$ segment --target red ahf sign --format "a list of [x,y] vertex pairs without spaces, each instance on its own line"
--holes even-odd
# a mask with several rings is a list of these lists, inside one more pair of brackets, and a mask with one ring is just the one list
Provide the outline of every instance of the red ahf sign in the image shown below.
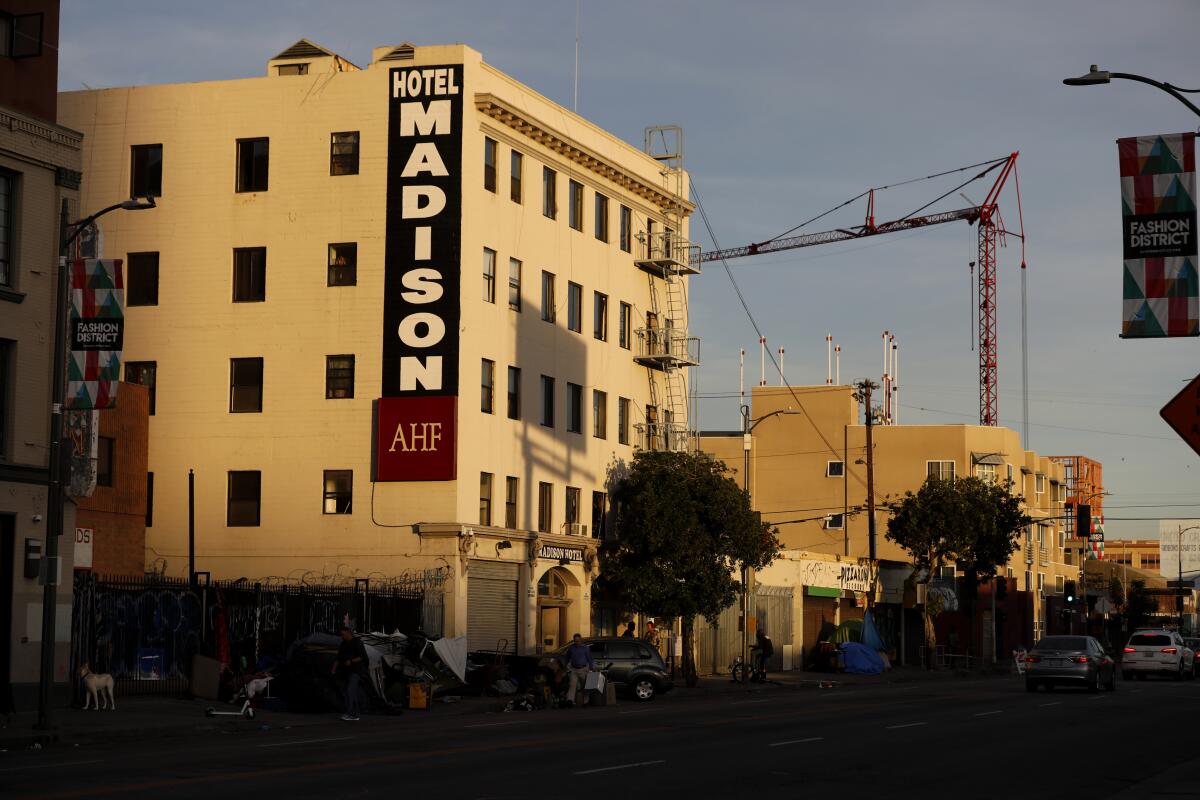
[[375,402],[375,481],[431,481],[454,480],[456,476],[456,397],[451,396],[383,397]]

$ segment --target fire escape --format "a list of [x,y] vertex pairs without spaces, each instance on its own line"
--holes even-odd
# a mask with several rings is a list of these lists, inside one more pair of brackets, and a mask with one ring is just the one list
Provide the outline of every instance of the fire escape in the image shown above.
[[655,126],[645,130],[645,152],[659,162],[670,200],[663,209],[663,230],[655,230],[653,221],[648,221],[646,229],[638,233],[635,265],[648,274],[649,300],[645,326],[636,330],[635,362],[646,367],[650,399],[644,422],[636,425],[641,447],[651,450],[683,451],[695,447],[696,438],[690,424],[688,368],[699,365],[699,338],[688,336],[687,277],[700,273],[700,247],[690,243],[684,235],[686,185],[683,167],[683,134],[679,126]]

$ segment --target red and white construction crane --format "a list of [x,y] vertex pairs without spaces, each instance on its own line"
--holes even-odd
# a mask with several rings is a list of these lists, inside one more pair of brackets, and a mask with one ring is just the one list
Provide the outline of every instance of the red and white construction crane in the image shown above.
[[[986,167],[973,177],[913,212],[898,219],[877,224],[874,215],[874,197],[876,189],[871,189],[838,206],[840,208],[865,196],[867,200],[866,220],[862,226],[789,236],[796,228],[770,240],[738,247],[701,252],[699,259],[702,263],[777,252],[921,228],[959,220],[978,225],[978,301],[979,399],[980,425],[998,425],[997,284],[996,280],[997,248],[1008,234],[1017,236],[1021,242],[1023,385],[1026,372],[1027,349],[1024,301],[1025,273],[1023,214],[1021,213],[1019,179],[1016,174],[1017,151],[1006,157],[976,165]],[[985,199],[981,204],[955,210],[919,215],[922,211],[969,184],[997,170],[999,171]],[[1016,232],[1005,227],[998,203],[1000,194],[1011,174],[1016,188],[1019,226]],[[1023,415],[1028,416],[1026,400]],[[969,167],[949,172],[961,172]],[[947,172],[929,178],[951,174]]]

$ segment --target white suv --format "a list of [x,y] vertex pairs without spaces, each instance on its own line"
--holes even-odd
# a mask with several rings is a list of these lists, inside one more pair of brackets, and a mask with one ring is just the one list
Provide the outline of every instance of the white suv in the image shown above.
[[1136,675],[1138,679],[1144,679],[1149,672],[1170,675],[1177,680],[1195,677],[1195,652],[1186,646],[1182,638],[1177,632],[1161,629],[1136,630],[1124,648],[1121,666],[1122,677],[1127,680]]

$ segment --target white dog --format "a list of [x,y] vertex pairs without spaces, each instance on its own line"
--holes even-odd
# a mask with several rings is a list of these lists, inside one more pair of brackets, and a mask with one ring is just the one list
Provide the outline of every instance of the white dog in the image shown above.
[[107,707],[115,712],[115,701],[113,693],[114,681],[110,673],[99,674],[92,672],[88,663],[83,663],[79,669],[79,676],[83,681],[88,694],[85,702],[84,711],[93,706],[96,711],[101,710],[100,699],[107,696]]

